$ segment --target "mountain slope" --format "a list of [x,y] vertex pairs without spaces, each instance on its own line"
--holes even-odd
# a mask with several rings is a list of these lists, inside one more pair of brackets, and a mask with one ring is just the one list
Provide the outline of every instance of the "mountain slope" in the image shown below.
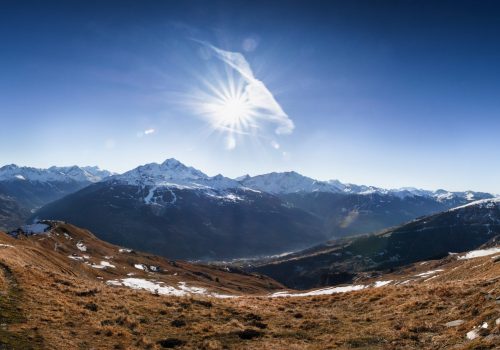
[[37,217],[69,221],[92,230],[102,239],[169,257],[199,259],[219,259],[279,253],[286,250],[302,248],[326,239],[314,216],[299,209],[286,207],[278,197],[269,194],[245,188],[235,181],[221,176],[209,177],[172,159],[160,164],[149,164],[102,182],[94,184],[80,191],[48,205],[36,212]]
[[320,182],[293,172],[268,174],[255,177],[246,176],[237,180],[230,179],[221,175],[209,176],[174,159],[168,159],[160,164],[153,163],[144,165],[120,175],[116,175],[43,207],[32,217],[66,220],[91,229],[104,239],[117,244],[123,244],[165,256],[193,259],[224,259],[276,254],[308,247],[332,238],[376,231],[401,224],[417,217],[442,211],[454,206],[469,203],[472,198],[492,195],[476,193],[471,194],[442,192],[437,193],[412,189],[405,189],[398,192],[377,190],[370,192],[368,188],[357,186],[355,194],[354,185],[344,185],[339,182]]
[[31,215],[30,211],[26,208],[22,206],[14,199],[10,197],[0,194],[0,230],[7,230],[13,227],[17,227],[23,224],[25,219]]
[[0,347],[15,350],[40,349],[277,349],[417,349],[495,349],[500,339],[500,316],[497,305],[500,267],[500,252],[486,256],[479,252],[411,265],[375,279],[367,277],[356,281],[358,287],[346,286],[342,289],[314,290],[304,293],[281,290],[279,284],[263,276],[245,274],[238,271],[228,272],[225,267],[213,267],[168,260],[108,244],[97,239],[89,232],[68,224],[49,222],[43,233],[27,236],[21,234],[17,240],[0,232]]
[[413,262],[443,257],[452,252],[460,252],[473,249],[490,240],[500,234],[500,199],[489,199],[479,201],[441,213],[419,219],[375,235],[369,235],[342,240],[294,254],[257,266],[251,270],[266,274],[288,286],[296,288],[303,288],[349,282],[360,272],[377,270],[381,271],[405,265]]

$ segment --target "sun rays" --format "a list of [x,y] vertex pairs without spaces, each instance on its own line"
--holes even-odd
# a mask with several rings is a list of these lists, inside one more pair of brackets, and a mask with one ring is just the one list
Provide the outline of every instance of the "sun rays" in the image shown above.
[[266,130],[274,127],[274,134],[281,134],[291,133],[294,127],[293,122],[284,111],[264,83],[256,78],[243,54],[221,50],[205,42],[200,42],[204,49],[208,50],[211,56],[217,58],[224,66],[223,74],[219,71],[214,71],[211,79],[205,78],[200,79],[201,83],[201,88],[188,96],[188,104],[196,114],[206,120],[211,132],[218,132],[224,136],[226,149],[230,150],[236,148],[238,138],[247,137],[270,139]]

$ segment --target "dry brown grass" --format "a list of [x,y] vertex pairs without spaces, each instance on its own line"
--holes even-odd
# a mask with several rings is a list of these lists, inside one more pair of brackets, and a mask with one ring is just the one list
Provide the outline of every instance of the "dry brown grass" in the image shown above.
[[[493,349],[499,344],[500,328],[494,321],[500,317],[498,299],[500,295],[500,265],[488,257],[466,261],[433,262],[426,266],[416,265],[396,274],[383,277],[402,280],[422,271],[433,269],[439,264],[446,271],[432,281],[370,289],[341,294],[296,298],[270,298],[265,295],[275,287],[269,287],[270,280],[238,274],[229,274],[204,266],[201,270],[186,263],[180,263],[177,277],[168,275],[161,277],[174,283],[181,272],[181,278],[215,290],[248,295],[232,299],[219,299],[196,296],[177,297],[157,296],[146,292],[108,286],[95,277],[116,278],[117,271],[97,271],[65,258],[68,252],[54,253],[53,242],[34,237],[22,243],[1,235],[0,243],[14,244],[16,248],[0,248],[0,260],[11,269],[19,285],[19,298],[14,306],[23,317],[22,321],[5,325],[2,335],[17,336],[11,343],[12,348],[23,349],[27,345],[18,339],[26,339],[35,348],[60,349],[159,349],[172,347],[178,349]],[[464,334],[484,322],[489,325],[477,340],[468,341]],[[100,248],[107,255],[118,248],[110,245],[102,245],[96,240],[90,249],[95,256]],[[12,286],[4,274],[0,274],[0,291],[5,294]],[[219,282],[212,281],[191,272],[200,271],[219,278]],[[461,326],[447,328],[444,323],[458,319],[465,320]],[[129,258],[114,258],[115,263],[126,266]],[[159,263],[162,259],[149,257]],[[262,296],[250,296],[253,292]]]

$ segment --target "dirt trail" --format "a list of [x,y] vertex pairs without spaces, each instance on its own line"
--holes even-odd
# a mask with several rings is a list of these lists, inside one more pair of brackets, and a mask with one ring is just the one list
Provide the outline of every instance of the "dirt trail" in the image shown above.
[[20,307],[21,303],[22,291],[14,274],[7,264],[1,261],[0,262],[1,283],[0,288],[0,350],[18,350],[42,349],[42,340],[40,336],[31,331],[23,330],[20,326],[27,322]]

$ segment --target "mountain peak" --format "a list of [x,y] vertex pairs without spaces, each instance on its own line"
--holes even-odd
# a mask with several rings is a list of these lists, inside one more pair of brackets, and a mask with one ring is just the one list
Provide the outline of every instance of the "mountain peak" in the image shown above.
[[275,194],[282,194],[304,192],[337,192],[340,190],[335,186],[333,186],[326,182],[315,180],[300,174],[294,171],[280,172],[276,172],[245,178],[239,181],[245,186],[254,189]]
[[169,158],[160,164],[156,163],[151,163],[143,165],[124,173],[125,174],[115,176],[111,179],[126,183],[130,185],[147,186],[173,186],[192,187],[194,185],[199,186],[198,182],[206,181],[209,177],[199,170],[185,165],[179,161],[173,158]]
[[186,167],[185,165],[176,159],[174,158],[167,158],[161,165],[162,167],[171,168],[182,167]]
[[21,167],[14,164],[10,164],[0,168],[0,181],[9,181],[24,180],[40,182],[68,182],[72,181],[81,182],[98,182],[112,174],[108,171],[99,169],[98,167],[80,167],[75,165],[66,167],[61,167],[53,166],[47,169],[28,167]]

